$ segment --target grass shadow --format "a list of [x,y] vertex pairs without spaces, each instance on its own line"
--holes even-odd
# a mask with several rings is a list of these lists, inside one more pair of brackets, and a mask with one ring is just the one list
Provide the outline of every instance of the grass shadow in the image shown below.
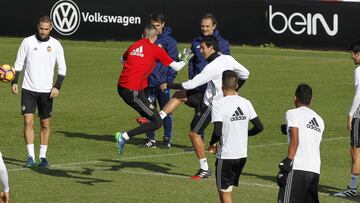
[[49,166],[51,167],[37,167],[29,168],[33,171],[43,175],[47,175],[57,177],[73,179],[77,182],[83,184],[91,186],[93,186],[97,183],[114,182],[111,180],[107,180],[98,178],[86,177],[83,176],[91,176],[93,172],[96,169],[86,168],[82,168],[79,170],[73,170],[75,169],[70,170],[66,170],[62,168],[53,167]]
[[[157,173],[159,175],[164,174],[165,177],[167,175],[172,176],[179,176],[188,178],[190,176],[187,174],[179,173],[175,173],[171,172],[172,168],[175,168],[176,166],[169,163],[165,163],[147,162],[143,162],[123,161],[106,159],[102,159],[99,161],[108,162],[106,163],[110,163],[114,164],[108,167],[111,167],[105,170],[114,171],[120,171],[126,169],[144,169],[153,172]],[[109,166],[107,165],[100,165],[103,166]]]
[[[93,140],[109,142],[114,142],[115,144],[115,140],[114,135],[110,135],[104,134],[106,135],[95,134],[91,134],[79,132],[58,131],[56,131],[56,132],[56,133],[60,133],[65,135],[65,137],[74,138],[89,139]],[[130,139],[127,143],[127,144],[140,146],[141,145],[145,143],[146,141],[145,135],[139,135],[136,137],[134,137]],[[191,147],[186,145],[172,144],[172,147],[176,148],[180,148],[185,149]],[[158,144],[162,145],[162,142],[158,142]],[[144,138],[139,138],[142,136],[144,136]]]
[[66,169],[63,167],[54,166],[44,167],[36,167],[28,168],[24,167],[24,161],[22,161],[12,158],[7,157],[3,157],[4,159],[5,164],[13,165],[18,166],[22,166],[24,170],[25,169],[28,169],[40,174],[45,175],[56,177],[60,177],[65,178],[74,179],[75,181],[76,182],[87,185],[92,186],[97,183],[112,182],[114,182],[110,180],[107,180],[98,178],[86,177],[87,176],[91,176],[93,172],[95,169],[88,168],[74,169]]

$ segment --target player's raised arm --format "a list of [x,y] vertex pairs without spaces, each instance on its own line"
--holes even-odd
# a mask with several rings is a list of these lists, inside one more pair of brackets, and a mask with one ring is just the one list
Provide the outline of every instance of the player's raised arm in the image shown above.
[[194,55],[191,51],[190,49],[184,49],[182,53],[183,54],[179,54],[179,59],[180,61],[178,62],[174,61],[169,65],[172,69],[176,71],[180,71],[187,63],[189,63],[190,60]]

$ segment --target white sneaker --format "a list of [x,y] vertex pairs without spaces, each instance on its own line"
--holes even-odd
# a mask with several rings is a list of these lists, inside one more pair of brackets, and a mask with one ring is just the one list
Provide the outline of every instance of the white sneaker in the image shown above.
[[350,188],[348,185],[348,189],[344,191],[340,192],[334,194],[334,196],[339,197],[346,197],[357,196],[358,194],[358,192],[356,188]]

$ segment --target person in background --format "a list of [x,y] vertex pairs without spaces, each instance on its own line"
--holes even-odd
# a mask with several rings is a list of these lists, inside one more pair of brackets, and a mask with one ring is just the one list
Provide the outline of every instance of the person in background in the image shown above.
[[[174,80],[177,74],[177,72],[161,63],[162,62],[157,62],[155,67],[148,79],[149,83],[148,91],[148,95],[151,102],[156,108],[157,102],[161,110],[170,99],[170,89],[166,88],[164,90],[164,83],[173,83]],[[156,29],[158,34],[157,39],[154,44],[165,50],[170,57],[175,61],[178,60],[178,54],[177,43],[172,34],[172,29],[165,25],[165,16],[161,13],[155,12],[150,15],[150,22]],[[163,141],[163,148],[171,148],[172,135],[173,117],[171,113],[163,119],[164,134]],[[156,143],[155,134],[154,130],[147,133],[147,142],[142,146],[149,148],[156,148]],[[139,123],[140,122],[147,118],[138,118]]]

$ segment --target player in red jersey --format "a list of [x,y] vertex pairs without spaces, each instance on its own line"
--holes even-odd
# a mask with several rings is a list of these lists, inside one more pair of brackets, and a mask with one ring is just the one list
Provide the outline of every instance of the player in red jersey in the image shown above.
[[192,52],[185,52],[180,58],[179,62],[174,61],[166,52],[165,50],[154,44],[157,38],[157,30],[152,24],[145,27],[143,34],[143,38],[131,45],[123,55],[122,59],[124,64],[118,83],[118,92],[120,96],[125,102],[139,113],[142,117],[146,117],[150,122],[145,123],[137,127],[126,132],[116,132],[115,137],[121,156],[125,142],[125,141],[136,135],[145,133],[146,132],[158,129],[162,126],[162,120],[158,112],[150,102],[144,92],[144,90],[148,85],[148,78],[158,61],[159,61],[166,66],[169,66],[176,71],[181,70],[188,62],[192,56]]

